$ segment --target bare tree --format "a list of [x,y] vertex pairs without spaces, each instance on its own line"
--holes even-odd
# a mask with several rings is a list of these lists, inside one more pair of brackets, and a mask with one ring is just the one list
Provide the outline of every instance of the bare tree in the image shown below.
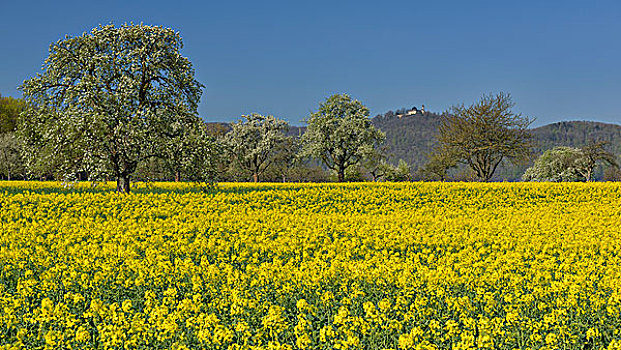
[[528,127],[533,121],[529,118],[513,113],[512,109],[514,105],[510,95],[502,92],[496,95],[485,95],[476,103],[468,107],[462,105],[452,107],[450,111],[444,114],[439,131],[439,139],[440,147],[443,147],[469,166],[480,180],[489,181],[499,165],[504,160],[508,160],[514,163],[518,163],[525,160],[530,156],[531,142],[531,135]]
[[595,141],[591,140],[588,144],[581,148],[581,156],[576,161],[576,171],[584,177],[587,182],[592,181],[593,172],[598,162],[603,162],[613,167],[617,167],[619,166],[617,162],[616,157],[613,153],[609,152],[605,149],[607,142],[603,141]]

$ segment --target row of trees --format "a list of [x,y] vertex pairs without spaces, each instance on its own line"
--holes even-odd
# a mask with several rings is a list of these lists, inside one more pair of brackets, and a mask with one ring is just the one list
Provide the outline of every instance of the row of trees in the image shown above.
[[[328,98],[307,119],[307,130],[299,137],[287,135],[288,123],[274,117],[255,114],[244,116],[227,131],[210,128],[198,115],[197,109],[203,86],[195,78],[191,62],[180,54],[182,43],[179,33],[167,28],[128,24],[119,27],[101,26],[78,37],[69,37],[52,44],[42,72],[21,86],[26,101],[4,98],[0,128],[0,155],[7,179],[20,172],[42,177],[68,180],[91,180],[116,179],[118,192],[129,193],[131,179],[136,177],[192,181],[210,183],[225,174],[226,179],[260,181],[265,174],[279,174],[285,181],[294,170],[329,169],[339,181],[362,178],[364,172],[373,180],[408,180],[411,172],[408,165],[402,160],[397,167],[386,162],[387,155],[382,145],[386,136],[371,124],[368,107],[346,95],[335,95]],[[489,181],[502,162],[521,163],[529,159],[532,146],[529,126],[533,120],[512,112],[513,103],[509,94],[487,95],[471,106],[456,106],[443,115],[436,148],[422,172],[426,178],[445,180],[449,171],[459,166],[467,166],[478,180]],[[609,158],[603,158],[601,144],[595,157],[588,149],[579,150],[584,158],[571,164],[594,164],[601,160],[614,164]],[[527,179],[543,179],[537,175],[534,170],[528,173]],[[583,177],[590,181],[593,169]]]
[[[507,162],[517,166],[526,164],[535,156],[532,152],[533,144],[529,127],[533,120],[512,111],[514,104],[509,94],[501,93],[495,95],[485,95],[477,102],[468,107],[456,106],[443,115],[438,137],[438,145],[431,154],[428,162],[421,172],[425,178],[443,181],[447,179],[449,170],[456,168],[461,164],[466,164],[476,180],[489,181],[502,163]],[[613,169],[619,169],[615,155],[605,149],[606,142],[592,141],[582,148],[558,147],[545,151],[523,175],[522,179],[526,181],[592,181],[595,168],[600,164],[608,165]]]
[[289,166],[306,158],[314,158],[336,173],[338,181],[346,180],[346,171],[371,155],[384,138],[383,133],[370,125],[369,110],[361,103],[345,95],[335,95],[327,99],[308,119],[308,128],[300,140],[285,136],[287,123],[271,116],[249,115],[233,125],[231,131],[219,139],[213,136],[198,116],[197,108],[203,86],[194,78],[194,70],[189,60],[181,55],[182,41],[179,33],[167,28],[128,24],[119,27],[101,26],[78,37],[69,37],[52,44],[42,72],[21,86],[26,101],[17,124],[17,132],[22,159],[26,169],[39,177],[52,177],[67,180],[91,180],[116,179],[118,192],[129,193],[131,179],[141,168],[160,167],[174,174],[175,180],[206,182],[215,180],[219,169],[233,163],[240,169],[250,172],[254,181],[259,181],[261,175],[274,164]]
[[410,169],[403,161],[396,167],[386,162],[386,152],[380,145],[385,141],[385,134],[370,124],[369,111],[359,100],[352,100],[351,96],[338,94],[330,97],[318,107],[318,111],[310,115],[306,121],[308,125],[304,133],[298,137],[287,136],[288,122],[273,117],[254,114],[242,117],[222,139],[222,143],[226,160],[229,165],[225,172],[237,169],[241,170],[240,175],[250,174],[255,182],[259,181],[263,175],[270,170],[275,171],[286,181],[292,170],[302,168],[307,170],[315,164],[321,165],[319,172],[326,168],[335,176],[335,180],[341,182],[348,180],[362,180],[366,172],[375,181],[383,178],[390,180],[409,180]]
[[[244,116],[229,129],[225,127],[215,128],[202,123],[190,132],[175,132],[159,154],[137,165],[137,178],[166,180],[217,179],[236,181],[251,179],[256,182],[261,179],[289,181],[330,181],[330,175],[325,172],[324,168],[331,169],[337,181],[373,180],[404,181],[412,178],[410,167],[402,160],[396,167],[386,162],[386,147],[378,147],[385,136],[368,122],[368,110],[358,101],[353,101],[348,95],[334,95],[321,104],[319,110],[308,118],[309,127],[302,137],[287,135],[288,123],[275,117],[256,114]],[[501,94],[494,96],[486,96],[471,107],[454,107],[452,113],[444,115],[439,137],[439,144],[426,166],[418,175],[420,179],[446,180],[448,171],[460,164],[468,165],[476,179],[489,180],[502,160],[522,162],[529,158],[530,136],[527,131],[529,120],[509,112],[513,105],[508,94]],[[605,150],[603,142],[592,143],[582,148],[560,147],[546,151],[524,175],[523,180],[548,181],[591,181],[595,166],[600,163],[616,166],[615,156]],[[10,133],[4,133],[4,139],[11,138],[12,149],[16,150],[20,140]],[[323,167],[309,164],[308,159],[321,160]],[[16,167],[20,164],[19,152],[13,152]],[[48,174],[56,170],[48,164]],[[39,172],[45,173],[45,167],[38,167]],[[197,169],[204,172],[197,175]]]
[[[374,180],[404,181],[410,179],[410,167],[403,161],[394,166],[386,162],[385,150],[377,146],[385,139],[383,133],[372,126],[368,117],[369,111],[362,103],[346,95],[334,95],[321,104],[318,111],[308,118],[308,127],[302,137],[288,136],[288,123],[275,117],[256,114],[244,116],[229,128],[213,124],[202,123],[183,132],[179,131],[161,136],[158,152],[137,163],[132,177],[153,180],[201,180],[258,181],[265,177],[269,180],[296,181],[364,181],[366,173]],[[45,148],[57,146],[51,141],[40,141],[39,150],[21,145],[22,156],[29,160],[29,169],[39,178],[77,179],[81,180],[110,177],[103,167],[92,173],[81,164],[85,149],[64,149],[55,147],[55,154]],[[25,114],[19,128],[28,128],[30,132],[21,131],[21,138],[26,139],[32,137],[34,127],[31,115]],[[65,135],[79,143],[80,135],[69,135],[65,130]],[[20,164],[24,161],[17,152],[15,162]],[[16,137],[12,134],[15,141],[12,146],[20,146]],[[197,175],[197,169],[201,169],[205,172]],[[46,127],[43,123],[39,131]],[[38,156],[32,155],[35,150]],[[35,140],[29,139],[28,144]]]

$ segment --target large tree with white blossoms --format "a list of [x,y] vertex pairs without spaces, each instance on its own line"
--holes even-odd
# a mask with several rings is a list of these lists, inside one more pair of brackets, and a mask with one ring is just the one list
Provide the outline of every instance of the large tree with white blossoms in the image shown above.
[[194,70],[189,59],[181,55],[182,38],[174,29],[144,25],[125,24],[119,27],[112,25],[101,26],[79,36],[67,37],[52,44],[41,72],[35,77],[25,81],[21,87],[28,102],[28,110],[23,114],[20,129],[25,145],[26,160],[31,169],[39,169],[41,163],[52,164],[57,175],[65,179],[75,178],[76,174],[84,174],[93,180],[111,177],[117,180],[117,192],[130,192],[130,179],[140,162],[162,154],[170,139],[185,134],[193,134],[187,131],[199,127],[201,122],[197,112],[202,86],[194,77]]

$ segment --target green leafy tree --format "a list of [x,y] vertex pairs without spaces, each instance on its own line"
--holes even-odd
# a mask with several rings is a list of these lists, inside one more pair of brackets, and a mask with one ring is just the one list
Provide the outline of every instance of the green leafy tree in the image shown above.
[[[364,174],[363,170],[359,164],[350,166],[346,170],[344,176],[344,182],[361,182],[368,181]],[[329,177],[326,182],[338,182],[338,176],[337,171],[329,170]]]
[[150,182],[155,181],[170,181],[172,178],[166,163],[162,158],[153,157],[149,159],[139,163],[135,172],[132,176],[132,179],[135,181]]
[[191,132],[187,134],[183,141],[186,148],[182,154],[181,167],[181,174],[185,180],[190,181],[211,187],[218,178],[217,165],[223,153],[223,146],[217,139],[212,136],[206,123],[201,122],[197,128],[191,129]]
[[0,172],[8,181],[16,177],[22,177],[24,172],[23,164],[21,156],[21,142],[16,136],[14,132],[9,132],[5,133],[0,133]]
[[350,166],[358,165],[365,156],[371,153],[374,148],[385,140],[385,134],[374,127],[369,120],[369,110],[359,100],[352,100],[350,96],[337,94],[328,98],[324,103],[320,104],[319,110],[307,119],[308,127],[302,138],[303,146],[302,155],[320,159],[326,167],[336,172],[339,183],[345,181],[345,172]]
[[585,179],[576,168],[577,162],[583,155],[580,149],[571,147],[561,146],[546,151],[538,158],[534,162],[533,166],[527,169],[521,179],[527,181],[551,181],[555,182],[568,181],[580,181]]
[[161,154],[140,163],[133,178],[145,181],[188,181],[197,183],[201,186],[212,187],[219,176],[217,168],[222,154],[222,147],[216,138],[211,135],[208,128],[208,124],[201,122],[191,128],[182,128],[162,139]]
[[357,164],[347,168],[345,174],[345,181],[350,182],[361,182],[365,181],[365,177],[364,176],[361,168],[359,164]]
[[2,134],[14,131],[16,127],[20,113],[25,109],[26,105],[25,100],[8,97],[2,97],[0,94],[0,134]]
[[412,179],[410,166],[402,159],[400,159],[397,166],[390,165],[385,171],[385,180],[395,182],[409,181]]
[[444,147],[437,147],[429,156],[429,160],[420,171],[420,173],[424,179],[431,180],[446,181],[449,170],[456,167],[458,163],[458,158],[451,150]]
[[276,174],[280,177],[280,181],[287,182],[291,177],[292,169],[298,165],[300,160],[298,156],[300,148],[300,139],[293,137],[286,137],[282,142],[278,143],[273,163],[273,167]]
[[468,107],[462,105],[452,107],[449,113],[444,113],[442,123],[439,129],[439,146],[444,148],[469,166],[480,180],[489,181],[502,161],[507,160],[515,164],[526,161],[530,155],[531,143],[531,135],[528,128],[533,120],[512,112],[514,105],[510,95],[502,92],[496,95],[485,95],[476,103]]
[[265,116],[254,113],[247,116],[242,116],[242,119],[232,125],[232,129],[224,136],[224,143],[234,163],[244,171],[249,172],[252,176],[254,182],[259,182],[261,176],[277,158],[278,153],[286,144],[289,138],[285,134],[288,128],[288,123],[273,116]]
[[176,123],[170,126],[171,132],[163,139],[162,150],[162,160],[165,167],[175,182],[186,180],[197,182],[209,182],[215,178],[216,159],[221,151],[221,147],[210,133],[209,127],[203,122],[189,125],[181,123]]
[[167,137],[174,134],[172,128],[179,123],[190,128],[200,122],[197,111],[202,85],[195,80],[192,65],[189,60],[181,55],[182,40],[178,32],[168,28],[127,24],[117,27],[112,25],[102,26],[76,37],[69,37],[52,44],[42,72],[21,86],[29,105],[20,127],[25,144],[26,160],[32,171],[43,163],[53,164],[57,173],[64,178],[71,178],[83,171],[92,180],[112,177],[116,179],[118,192],[128,193],[130,189],[130,178],[140,162],[162,155],[161,147]]

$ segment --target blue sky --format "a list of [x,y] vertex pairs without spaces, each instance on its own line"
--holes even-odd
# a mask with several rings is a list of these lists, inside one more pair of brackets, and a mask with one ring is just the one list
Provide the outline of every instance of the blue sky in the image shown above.
[[195,1],[21,1],[2,2],[0,28],[0,95],[19,97],[17,86],[40,70],[50,43],[69,35],[78,35],[100,24],[134,22],[170,27],[180,32],[185,45],[182,53],[193,62],[198,80],[206,85],[198,112],[208,121],[230,121],[249,113],[271,114],[297,124],[317,108],[319,103],[333,93],[348,93],[370,107],[372,115],[403,107],[426,105],[427,110],[442,111],[454,104],[471,104],[483,94],[504,91],[512,94],[518,112],[536,118],[535,126],[563,120],[594,120],[621,124],[621,1],[478,1]]

